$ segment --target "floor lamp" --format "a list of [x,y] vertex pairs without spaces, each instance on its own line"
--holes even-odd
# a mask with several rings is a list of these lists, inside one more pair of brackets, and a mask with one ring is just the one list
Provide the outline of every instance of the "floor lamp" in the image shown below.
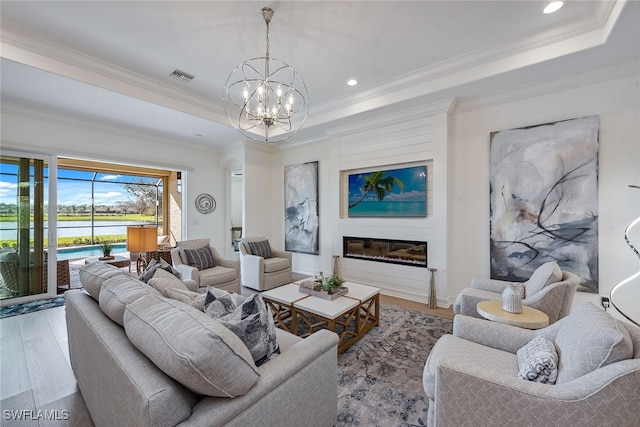
[[136,262],[136,270],[138,275],[142,274],[147,265],[146,253],[157,250],[157,227],[133,226],[127,226],[127,250],[130,252],[138,252],[139,256]]

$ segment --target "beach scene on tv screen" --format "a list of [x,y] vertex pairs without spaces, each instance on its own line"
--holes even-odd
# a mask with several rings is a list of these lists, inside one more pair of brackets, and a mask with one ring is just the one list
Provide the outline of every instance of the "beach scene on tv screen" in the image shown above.
[[348,217],[426,217],[426,209],[427,175],[426,165],[401,168],[384,169],[368,172],[349,174],[348,179]]

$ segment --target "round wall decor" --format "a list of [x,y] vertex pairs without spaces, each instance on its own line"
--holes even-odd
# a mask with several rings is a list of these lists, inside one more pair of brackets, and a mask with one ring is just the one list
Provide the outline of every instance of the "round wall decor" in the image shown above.
[[213,212],[216,207],[216,202],[212,195],[205,193],[201,193],[203,194],[198,195],[195,201],[195,204],[197,211],[203,214],[209,214]]

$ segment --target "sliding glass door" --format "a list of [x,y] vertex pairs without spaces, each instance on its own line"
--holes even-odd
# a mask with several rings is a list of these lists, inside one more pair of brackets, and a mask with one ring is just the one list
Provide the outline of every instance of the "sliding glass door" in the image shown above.
[[0,158],[0,300],[4,304],[7,300],[25,300],[36,299],[46,294],[55,294],[55,285],[52,292],[49,292],[47,249],[48,241],[48,217],[49,157],[42,156],[1,153]]

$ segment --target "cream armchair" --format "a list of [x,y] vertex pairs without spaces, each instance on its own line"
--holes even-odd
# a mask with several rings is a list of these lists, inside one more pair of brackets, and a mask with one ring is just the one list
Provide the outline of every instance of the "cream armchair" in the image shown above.
[[[243,286],[251,288],[258,291],[268,290],[286,284],[291,283],[292,263],[292,254],[289,252],[277,250],[271,247],[266,237],[247,237],[242,240],[239,245],[239,251],[240,257],[242,282]],[[270,256],[265,257],[254,253],[251,248],[252,245],[258,247],[263,246]]]
[[[461,315],[455,316],[452,335],[444,335],[436,342],[425,364],[423,375],[423,388],[429,399],[427,426],[572,426],[599,427],[606,426],[627,427],[638,426],[640,402],[640,327],[616,320],[591,303],[581,303],[568,316],[545,328],[534,331]],[[520,375],[539,365],[531,362],[537,360],[545,364],[539,354],[517,353],[535,338],[543,336],[552,342],[558,355],[557,376],[555,384],[525,380]]]
[[209,246],[213,261],[214,266],[210,268],[199,269],[195,266],[190,264],[185,250],[196,250],[201,249],[210,243],[210,239],[196,239],[177,242],[177,247],[171,250],[171,257],[173,266],[182,274],[182,279],[190,290],[202,293],[206,292],[208,285],[240,294],[240,261],[238,260],[222,257],[214,247]]
[[[524,283],[525,297],[522,301],[523,305],[537,309],[547,314],[549,318],[549,325],[568,315],[580,280],[578,276],[566,271],[561,271],[555,262],[551,262],[542,265],[534,272],[529,280]],[[476,306],[479,301],[490,300],[501,300],[503,291],[510,282],[491,279],[481,279],[473,278],[470,286],[462,290],[458,295],[453,306],[454,313],[481,318],[477,311]]]

